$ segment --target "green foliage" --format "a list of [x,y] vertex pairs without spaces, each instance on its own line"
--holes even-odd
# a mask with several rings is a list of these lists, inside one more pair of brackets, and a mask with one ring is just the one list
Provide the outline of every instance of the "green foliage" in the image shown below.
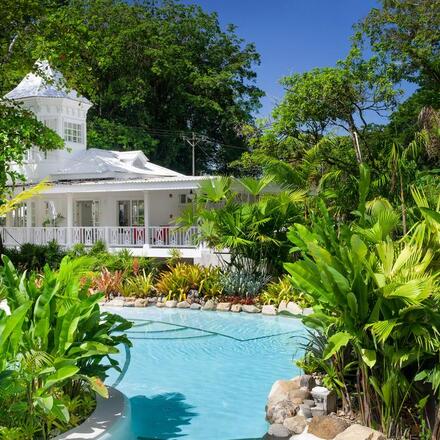
[[44,438],[67,429],[84,417],[81,413],[87,406],[91,411],[92,407],[89,396],[96,392],[106,397],[107,392],[102,383],[109,368],[118,368],[118,362],[110,356],[118,353],[118,345],[130,343],[123,332],[130,327],[130,323],[119,316],[101,312],[97,303],[103,298],[101,294],[88,295],[88,286],[80,281],[92,261],[85,257],[72,260],[67,256],[62,260],[59,270],[55,272],[46,265],[43,275],[26,277],[26,273],[19,274],[7,257],[3,257],[2,284],[11,311],[10,315],[0,312],[0,380],[1,384],[0,401],[0,424],[3,435],[19,436],[24,439]]
[[[206,155],[197,155],[197,171],[211,171],[213,162],[218,169],[225,170],[229,161],[238,157],[240,149],[225,148],[223,144],[246,147],[237,127],[252,120],[252,112],[259,108],[259,100],[263,93],[255,84],[255,65],[259,63],[259,57],[253,44],[246,44],[236,33],[233,25],[222,29],[216,14],[204,12],[200,7],[175,1],[157,2],[127,2],[119,0],[79,0],[72,2],[60,1],[58,7],[27,8],[22,2],[12,8],[19,16],[29,10],[30,18],[23,23],[26,32],[18,32],[17,43],[10,55],[6,77],[2,93],[8,92],[19,74],[37,58],[49,59],[53,65],[64,73],[69,84],[91,100],[95,105],[90,112],[90,127],[88,145],[92,147],[118,149],[142,149],[153,161],[187,173],[191,168],[191,159],[181,135],[185,132],[196,132],[215,140],[203,144]],[[15,35],[12,31],[4,48]]]
[[200,295],[213,296],[221,292],[219,280],[219,268],[205,267],[183,263],[178,263],[174,266],[170,266],[168,271],[164,271],[160,273],[155,286],[158,293],[166,296],[170,299],[184,300],[190,290],[198,290]]
[[287,276],[283,276],[276,281],[273,281],[266,285],[263,291],[260,295],[260,302],[264,304],[273,304],[277,306],[283,301],[288,302],[292,301],[304,308],[306,307],[310,307],[311,303],[306,297],[303,292],[294,288],[290,280]]
[[[369,181],[367,172],[361,170],[359,220],[351,224],[337,225],[329,215],[325,205],[321,201],[319,215],[315,216],[310,227],[298,224],[290,229],[289,238],[303,257],[299,260],[285,265],[294,286],[312,298],[315,313],[302,319],[306,325],[325,336],[326,341],[321,360],[321,368],[333,369],[337,389],[344,398],[345,405],[350,409],[349,388],[356,398],[363,422],[372,427],[378,423],[384,432],[402,433],[407,419],[405,411],[411,411],[419,391],[418,380],[428,381],[437,366],[439,349],[437,334],[440,330],[438,267],[439,254],[426,239],[438,242],[439,212],[430,210],[426,217],[420,217],[418,225],[400,240],[393,239],[398,220],[390,204],[383,201],[365,204]],[[359,371],[357,380],[349,371],[354,362]],[[436,386],[433,382],[430,392],[432,396],[438,397]]]
[[226,178],[215,178],[203,182],[198,193],[196,207],[190,209],[177,221],[189,227],[195,224],[200,225],[200,235],[199,239],[220,252],[227,248],[231,255],[231,267],[257,273],[277,273],[280,269],[280,262],[288,258],[289,247],[286,236],[286,232],[289,225],[301,217],[300,204],[305,198],[304,192],[299,190],[288,190],[272,194],[269,186],[271,179],[264,179],[258,182],[249,178],[243,181]]
[[54,240],[47,245],[38,245],[27,243],[25,243],[18,249],[13,248],[5,249],[5,255],[7,255],[14,265],[22,270],[32,270],[41,271],[46,264],[50,267],[54,269],[58,268],[65,253]]
[[155,292],[154,287],[154,274],[150,272],[151,273],[146,274],[145,270],[142,270],[139,274],[133,277],[127,279],[124,283],[123,289],[122,290],[123,296],[132,296],[144,298],[150,296]]

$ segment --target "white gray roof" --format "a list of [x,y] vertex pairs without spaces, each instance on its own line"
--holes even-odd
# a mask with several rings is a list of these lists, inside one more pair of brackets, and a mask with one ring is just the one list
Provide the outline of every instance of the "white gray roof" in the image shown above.
[[75,90],[67,88],[65,80],[63,76],[59,71],[52,69],[52,68],[47,61],[36,61],[36,72],[31,72],[11,91],[5,95],[5,98],[13,100],[18,100],[31,97],[65,98],[74,100],[91,105],[90,101],[86,98],[78,94]]
[[175,178],[183,177],[183,175],[174,171],[149,162],[145,155],[140,151],[132,151],[124,152],[96,149],[92,148],[87,150],[80,151],[75,154],[56,172],[52,174],[54,180],[101,179],[133,179],[140,178],[144,179],[151,178]]

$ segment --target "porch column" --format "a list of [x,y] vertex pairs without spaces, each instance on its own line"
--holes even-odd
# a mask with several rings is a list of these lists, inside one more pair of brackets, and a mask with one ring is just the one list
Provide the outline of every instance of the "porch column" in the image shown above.
[[67,195],[67,219],[66,217],[67,225],[66,244],[68,248],[69,247],[73,244],[73,195],[69,193]]
[[32,241],[33,235],[31,231],[32,226],[32,214],[33,216],[32,207],[32,201],[28,200],[26,204],[26,242],[31,243]]
[[148,191],[144,191],[144,216],[145,236],[145,243],[148,247],[150,244],[150,238],[149,240],[150,235],[149,224],[149,216],[150,208],[149,193]]

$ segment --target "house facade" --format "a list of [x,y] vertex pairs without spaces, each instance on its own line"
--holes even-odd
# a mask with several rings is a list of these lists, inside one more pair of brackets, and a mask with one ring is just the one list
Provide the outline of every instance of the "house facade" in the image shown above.
[[201,181],[213,177],[205,176],[187,176],[152,163],[141,151],[113,151],[87,148],[87,113],[92,104],[73,90],[67,89],[61,74],[51,68],[47,62],[40,62],[38,72],[28,74],[5,98],[13,100],[34,113],[38,119],[61,136],[65,142],[65,149],[43,153],[36,148],[29,151],[24,164],[16,169],[26,176],[26,184],[34,184],[46,178],[52,183],[49,189],[20,206],[8,215],[1,230],[3,243],[8,246],[18,246],[24,243],[46,244],[55,239],[61,246],[68,248],[77,243],[91,246],[99,240],[104,241],[109,249],[118,250],[128,247],[134,255],[143,256],[166,257],[170,255],[170,249],[179,249],[182,256],[199,262],[210,261],[212,254],[202,246],[196,245],[197,227],[185,230],[176,226],[175,222],[185,208],[191,207]]

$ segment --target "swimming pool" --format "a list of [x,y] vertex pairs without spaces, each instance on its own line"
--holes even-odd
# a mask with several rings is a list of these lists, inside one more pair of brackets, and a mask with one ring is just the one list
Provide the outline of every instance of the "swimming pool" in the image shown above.
[[186,438],[190,440],[241,440],[260,439],[267,430],[264,408],[267,396],[273,382],[281,378],[290,378],[300,373],[293,360],[300,355],[298,344],[303,333],[301,321],[293,318],[219,312],[150,308],[111,308],[112,312],[120,314],[135,323],[129,334],[134,346],[130,351],[121,353],[120,360],[124,368],[122,375],[114,371],[106,382],[110,385],[114,385],[130,399],[132,410],[132,426],[134,439],[142,440]]

